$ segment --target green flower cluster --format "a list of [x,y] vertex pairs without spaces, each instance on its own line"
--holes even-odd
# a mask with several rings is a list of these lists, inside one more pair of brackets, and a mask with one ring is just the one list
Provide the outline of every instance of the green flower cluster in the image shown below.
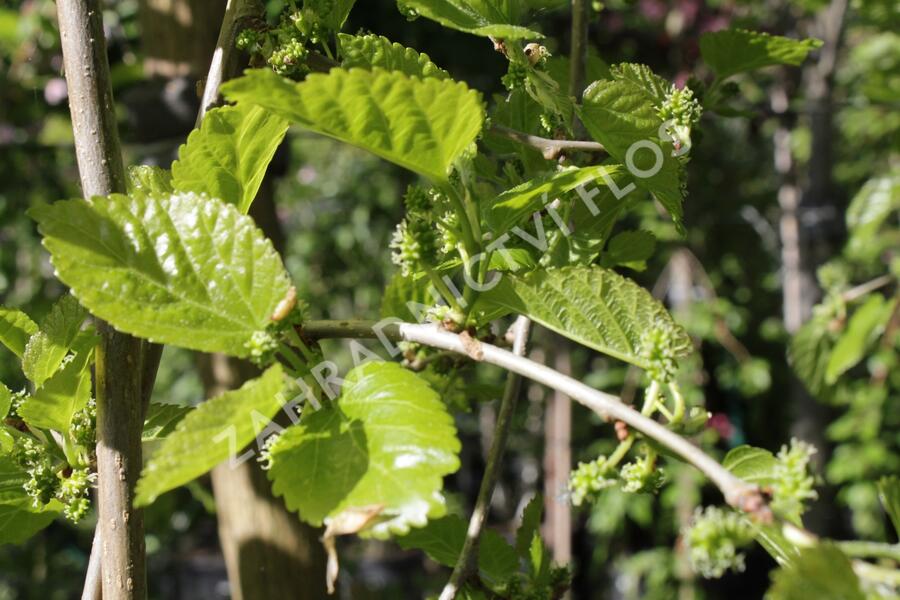
[[43,444],[31,436],[23,436],[16,439],[12,452],[12,459],[31,477],[23,486],[27,494],[32,498],[33,506],[38,509],[50,502],[56,494],[59,488],[60,481],[55,469],[53,458]]
[[816,453],[816,449],[812,445],[796,439],[792,439],[789,445],[783,445],[777,456],[777,461],[773,473],[775,480],[772,485],[773,495],[772,507],[775,511],[787,515],[801,515],[804,511],[806,501],[817,499],[817,494],[814,488],[815,480],[809,472],[809,465],[812,455]]
[[96,478],[95,474],[91,473],[88,468],[80,468],[72,471],[68,477],[62,479],[58,489],[57,497],[64,505],[63,515],[74,523],[79,522],[90,510],[89,492]]
[[665,327],[656,327],[643,333],[640,342],[640,354],[649,364],[647,373],[651,381],[666,383],[673,380],[677,371],[678,365],[675,357],[676,353],[674,347],[674,333]]
[[524,89],[528,74],[529,66],[519,62],[510,62],[507,73],[501,78],[501,82],[507,90],[511,92],[518,89]]
[[661,468],[657,467],[655,454],[648,454],[624,465],[621,469],[620,476],[623,482],[622,490],[629,493],[640,493],[655,494],[666,481],[665,471]]
[[618,481],[615,468],[608,463],[607,457],[600,456],[593,461],[579,464],[576,470],[571,473],[568,485],[573,505],[580,506],[587,501],[594,502],[602,490],[616,485]]
[[[248,352],[248,359],[255,364],[261,366],[270,364],[274,359],[275,353],[279,347],[278,338],[273,332],[268,330],[264,331],[257,331],[252,334],[251,338],[243,345]],[[275,330],[279,325],[274,323],[268,327]]]
[[71,437],[77,444],[86,448],[92,448],[96,443],[96,403],[92,397],[84,408],[78,411],[73,415],[70,430]]
[[235,40],[236,47],[249,53],[255,62],[262,62],[269,65],[277,74],[298,79],[307,73],[306,60],[309,54],[309,46],[318,44],[324,40],[327,32],[319,15],[330,13],[332,1],[327,0],[308,3],[312,6],[282,14],[280,21],[275,27],[271,27],[263,22],[257,21],[253,25],[239,32]]
[[676,149],[691,148],[691,129],[699,120],[702,114],[702,107],[699,101],[695,98],[692,90],[688,87],[679,90],[673,86],[663,103],[658,109],[658,117],[669,124],[668,132],[675,141]]
[[399,266],[403,275],[408,276],[422,271],[432,266],[444,241],[439,239],[440,232],[433,224],[434,193],[417,186],[410,186],[404,199],[408,215],[397,227],[390,243],[392,251],[392,262]]
[[[31,499],[34,508],[42,508],[55,498],[64,505],[63,515],[76,524],[90,511],[89,493],[96,477],[87,466],[71,469],[63,463],[55,461],[47,446],[34,437],[26,435],[17,438],[10,456],[16,464],[28,474],[29,478],[22,486]],[[94,438],[93,420],[95,419],[93,409],[86,409],[79,412],[81,433],[76,434],[83,439]]]
[[753,530],[746,520],[735,512],[714,507],[707,507],[703,509],[696,509],[691,525],[682,535],[689,549],[690,562],[695,571],[708,578],[719,578],[730,569],[737,572],[743,571],[745,567],[745,556],[740,550],[753,541]]

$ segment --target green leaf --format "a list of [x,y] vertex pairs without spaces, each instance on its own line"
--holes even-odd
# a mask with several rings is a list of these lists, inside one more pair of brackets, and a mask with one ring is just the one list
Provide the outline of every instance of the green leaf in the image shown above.
[[612,238],[606,251],[602,256],[601,265],[609,268],[617,266],[621,266],[640,271],[646,269],[646,261],[652,256],[656,246],[656,238],[652,233],[645,231],[624,231]]
[[38,331],[38,326],[22,311],[0,307],[0,343],[11,351],[20,358],[22,359],[28,339]]
[[92,390],[90,368],[92,362],[94,349],[99,340],[92,329],[80,333],[72,345],[74,356],[22,402],[17,411],[24,421],[30,426],[64,432],[68,430],[74,413],[84,407],[90,399]]
[[620,171],[619,167],[601,166],[580,168],[566,168],[526,182],[502,193],[487,207],[485,217],[490,227],[495,239],[499,237],[558,197],[579,187],[592,183],[600,187],[606,186],[601,177],[605,174],[611,176]]
[[613,79],[627,81],[643,91],[644,95],[652,102],[655,107],[661,107],[673,88],[672,84],[655,73],[646,65],[635,63],[621,63],[610,67],[610,74]]
[[867,349],[877,336],[884,331],[888,320],[893,313],[894,303],[886,301],[884,297],[878,294],[872,294],[860,308],[856,310],[850,319],[847,327],[833,348],[826,368],[825,382],[830,385],[835,383],[841,375],[855,366],[865,357]]
[[337,32],[341,29],[354,5],[357,0],[325,0],[325,4],[330,10],[326,11],[321,8],[319,3],[323,0],[304,0],[304,6],[312,8],[322,19],[326,27],[331,31]]
[[222,352],[241,357],[249,355],[249,345],[264,333],[275,308],[287,295],[291,284],[280,258],[250,217],[239,214],[236,208],[208,198],[187,193],[161,198],[114,195],[107,198],[67,201],[32,209],[30,213],[37,221],[58,276],[91,312],[121,331],[163,343],[209,352]]
[[[404,549],[418,549],[424,551],[435,562],[448,567],[454,567],[464,544],[468,525],[462,518],[455,515],[449,515],[429,522],[424,527],[411,530],[407,535],[397,538],[398,544]],[[479,577],[490,586],[497,586],[506,581],[518,571],[518,559],[515,550],[496,532],[485,529],[480,539],[478,558]]]
[[376,67],[389,71],[399,71],[409,76],[423,78],[432,77],[440,80],[449,79],[449,74],[431,61],[427,54],[421,54],[415,50],[390,41],[385,37],[372,34],[355,36],[346,34],[338,34],[338,40],[342,58],[342,65],[345,69],[360,68],[371,70]]
[[888,476],[880,479],[878,483],[878,488],[879,498],[894,527],[896,535],[900,536],[900,477],[894,476]]
[[543,508],[543,495],[537,494],[529,501],[524,510],[521,524],[516,534],[515,547],[516,553],[523,558],[529,558],[530,548],[534,536],[540,536],[540,526],[542,518]]
[[587,130],[594,139],[602,144],[616,161],[627,166],[637,186],[650,192],[667,210],[676,224],[680,224],[683,216],[683,168],[677,158],[672,155],[674,146],[669,142],[662,142],[660,138],[661,120],[651,95],[647,90],[630,80],[621,79],[611,81],[603,80],[595,82],[585,92],[583,104],[576,109]]
[[143,166],[132,166],[128,168],[128,195],[165,196],[171,195],[174,191],[171,172],[167,170],[159,167],[141,165]]
[[767,600],[808,600],[812,598],[819,600],[865,600],[866,596],[861,589],[859,580],[846,556],[834,545],[827,543],[820,543],[815,546],[802,549],[799,556],[791,563],[775,572],[772,577],[773,583],[766,596]]
[[636,283],[613,272],[599,267],[567,267],[559,269],[533,272],[521,278],[514,276],[505,277],[495,288],[484,294],[485,301],[525,315],[554,331],[588,347],[643,368],[650,367],[649,361],[642,354],[642,333],[659,328],[667,329],[672,337],[672,347],[677,357],[691,352],[692,345],[686,332],[674,322],[662,304]]
[[418,376],[394,363],[370,362],[354,368],[348,376],[339,400],[307,416],[297,425],[285,431],[271,447],[271,467],[269,474],[276,495],[283,496],[288,508],[298,512],[303,520],[317,526],[327,520],[339,520],[342,515],[379,507],[378,519],[366,532],[375,537],[406,533],[410,527],[422,527],[429,518],[441,516],[445,509],[441,493],[443,477],[459,469],[458,453],[460,446],[453,420],[437,393]]
[[776,458],[769,450],[744,445],[735,448],[728,452],[723,462],[723,466],[733,474],[747,482],[763,487],[772,485],[776,480],[774,470],[776,466]]
[[846,254],[852,258],[864,262],[875,262],[887,247],[891,247],[892,241],[886,236],[878,236],[879,229],[888,221],[891,215],[900,212],[900,171],[889,175],[869,180],[856,195],[848,208],[846,219],[850,235],[848,240]]
[[143,427],[142,436],[143,441],[159,440],[164,438],[173,432],[184,417],[193,412],[194,407],[169,404],[151,403],[148,408]]
[[10,457],[0,456],[0,546],[7,544],[20,544],[50,524],[60,512],[63,506],[55,500],[44,507],[38,508],[33,507],[32,500],[25,492],[23,486],[29,479],[28,475],[16,465]]
[[65,295],[54,304],[50,312],[42,322],[37,332],[28,341],[23,356],[23,372],[38,388],[59,369],[59,368],[76,338],[86,317],[87,313],[73,296]]
[[4,419],[9,413],[12,401],[12,392],[2,383],[0,383],[0,420]]
[[706,33],[700,38],[700,49],[702,57],[719,78],[723,79],[738,73],[745,72],[773,65],[787,65],[798,66],[804,62],[809,52],[821,46],[822,41],[814,39],[798,40],[751,31],[737,29]]
[[829,331],[829,318],[814,317],[798,330],[791,340],[788,349],[788,359],[795,373],[814,397],[821,399],[828,399],[834,390],[825,383],[825,375],[833,346]]
[[246,214],[255,198],[268,166],[287,131],[288,121],[257,106],[243,104],[238,106],[227,106],[214,109],[206,114],[199,129],[194,130],[179,150],[179,159],[172,164],[172,182],[176,191],[205,194],[237,206],[241,213]]
[[174,431],[153,454],[143,470],[137,486],[135,506],[149,505],[162,494],[183,485],[204,474],[226,459],[235,459],[240,451],[264,431],[283,404],[283,372],[279,364],[275,364],[258,378],[246,382],[240,389],[226,392],[201,404],[181,420]]
[[398,6],[405,11],[413,10],[419,15],[437,22],[446,27],[484,37],[491,37],[508,40],[516,40],[543,37],[540,33],[515,24],[523,15],[516,5],[525,4],[506,0],[398,0]]
[[223,84],[223,93],[229,100],[258,105],[306,128],[367,150],[383,158],[437,181],[446,181],[451,166],[473,142],[481,130],[484,119],[484,110],[479,93],[451,80],[411,78],[400,72],[333,69],[329,74],[312,74],[299,83],[280,77],[268,69],[248,71],[244,77]]
[[402,321],[416,323],[424,320],[424,306],[433,306],[437,300],[429,294],[429,290],[432,284],[428,277],[422,277],[416,278],[412,276],[405,277],[398,272],[390,280],[383,295],[381,307],[381,318],[393,317],[401,319]]

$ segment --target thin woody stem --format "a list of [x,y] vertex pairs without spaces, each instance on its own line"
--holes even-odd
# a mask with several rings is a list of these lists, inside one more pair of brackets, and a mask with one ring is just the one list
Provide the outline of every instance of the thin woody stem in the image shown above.
[[[94,564],[101,563],[99,577],[95,567],[86,584],[96,590],[96,581],[101,579],[103,600],[141,600],[146,597],[146,568],[142,511],[133,508],[134,487],[142,465],[141,435],[143,423],[142,363],[144,354],[141,340],[116,331],[106,323],[97,322],[100,339],[95,356],[95,380],[97,411],[98,532],[101,554]],[[126,192],[126,178],[116,121],[102,19],[102,7],[99,0],[57,0],[57,11],[76,153],[84,198]]]
[[[477,557],[480,537],[486,521],[494,491],[497,483],[513,419],[513,415],[521,387],[522,378],[518,374],[510,373],[502,397],[495,430],[479,491],[469,524],[465,541],[450,578],[441,593],[440,600],[454,600],[469,574],[477,567]],[[513,336],[512,353],[518,356],[524,356],[529,335],[531,322],[527,317],[519,316],[512,328]]]
[[490,131],[496,134],[534,148],[542,152],[545,158],[552,159],[567,150],[576,150],[588,152],[606,152],[606,148],[598,142],[573,140],[558,140],[532,135],[497,124],[491,127]]

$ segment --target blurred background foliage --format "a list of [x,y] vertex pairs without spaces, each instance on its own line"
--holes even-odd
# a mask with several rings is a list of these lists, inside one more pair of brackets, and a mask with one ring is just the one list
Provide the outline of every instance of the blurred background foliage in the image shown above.
[[[665,299],[696,340],[699,351],[680,373],[690,403],[714,413],[702,440],[716,454],[745,442],[775,450],[792,435],[812,430],[820,452],[819,530],[833,535],[892,541],[872,483],[878,476],[900,471],[900,380],[896,344],[889,339],[878,350],[867,340],[866,356],[825,386],[817,373],[799,373],[806,383],[799,387],[787,358],[793,328],[785,319],[784,205],[778,201],[789,188],[809,189],[821,151],[814,115],[821,106],[808,97],[815,64],[800,70],[773,70],[737,80],[746,118],[705,117],[691,158],[684,238],[648,203],[629,225],[656,233],[660,249],[637,279]],[[885,217],[889,232],[859,231],[844,218],[853,197],[875,187],[897,206],[900,132],[900,14],[893,0],[850,1],[828,98],[833,139],[829,146],[829,195],[799,213],[800,225],[813,232],[814,257],[803,266],[808,277],[827,261],[806,308],[804,332],[817,343],[835,345],[859,301],[841,302],[847,288],[897,268],[898,211]],[[387,243],[402,214],[402,195],[413,176],[366,154],[307,133],[295,132],[280,153],[274,185],[277,215],[285,233],[286,263],[314,318],[374,317],[392,272]],[[0,15],[0,304],[19,307],[39,319],[62,292],[25,210],[35,204],[79,195],[53,1],[3,0]],[[679,536],[697,506],[716,497],[693,470],[674,465],[658,498],[608,490],[596,506],[572,514],[571,549],[553,547],[556,557],[573,556],[575,598],[761,598],[774,563],[759,549],[748,557],[746,571],[714,582],[698,581],[689,569]],[[696,43],[701,33],[732,25],[794,36],[811,35],[829,3],[821,0],[751,2],[735,0],[608,0],[592,18],[591,48],[604,63],[642,62],[678,83],[706,75]],[[138,0],[109,1],[104,16],[115,89],[128,162],[168,162],[184,136],[176,117],[191,122],[197,100],[191,85],[153,84],[148,76],[145,27]],[[228,590],[208,481],[201,481],[165,496],[147,511],[152,598],[226,598]],[[501,93],[505,62],[485,41],[420,20],[410,23],[399,15],[392,0],[359,1],[346,29],[371,31],[428,53],[434,62],[487,95]],[[89,520],[77,528],[59,522],[21,547],[0,547],[0,600],[78,598],[93,526]],[[389,544],[344,542],[344,597],[418,598],[439,588],[444,574],[419,556]],[[492,523],[510,530],[527,499],[545,489],[546,391],[529,387],[493,506]],[[462,515],[476,492],[493,422],[492,392],[500,374],[487,371],[459,393],[474,401],[458,421],[464,441],[463,469],[448,482],[452,503]],[[155,399],[179,405],[199,402],[204,394],[188,352],[166,349]],[[571,357],[571,372],[593,386],[633,396],[640,383],[636,373],[583,349]],[[571,437],[573,463],[609,451],[615,442],[609,426],[575,408]],[[540,22],[555,56],[567,53],[569,18],[563,11],[544,14]],[[535,340],[535,356],[549,361],[570,347],[544,333]],[[24,385],[16,363],[0,348],[0,379],[16,390]],[[151,94],[167,96],[167,111],[157,114],[146,108]],[[566,507],[564,488],[546,489],[547,503]],[[327,349],[347,364],[347,349],[337,342]],[[804,386],[822,412],[809,411]],[[277,15],[282,2],[269,0],[269,15]],[[215,32],[214,21],[193,24]]]

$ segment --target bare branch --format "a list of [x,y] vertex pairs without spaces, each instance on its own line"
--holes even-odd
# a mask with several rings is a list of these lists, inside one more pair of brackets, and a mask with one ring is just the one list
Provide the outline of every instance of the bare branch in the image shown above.
[[535,148],[540,151],[546,159],[551,160],[555,158],[562,152],[566,150],[576,150],[588,152],[606,152],[605,147],[600,143],[589,141],[567,140],[556,140],[537,136],[518,131],[495,123],[490,129],[493,133]]
[[[522,378],[518,374],[510,373],[502,397],[494,435],[476,502],[470,520],[465,541],[450,578],[440,595],[440,600],[454,600],[471,571],[477,568],[477,557],[480,538],[489,510],[494,490],[498,481],[504,453],[507,445],[515,408],[520,391]],[[513,326],[513,338],[512,353],[517,356],[524,356],[532,322],[527,317],[519,316]]]

